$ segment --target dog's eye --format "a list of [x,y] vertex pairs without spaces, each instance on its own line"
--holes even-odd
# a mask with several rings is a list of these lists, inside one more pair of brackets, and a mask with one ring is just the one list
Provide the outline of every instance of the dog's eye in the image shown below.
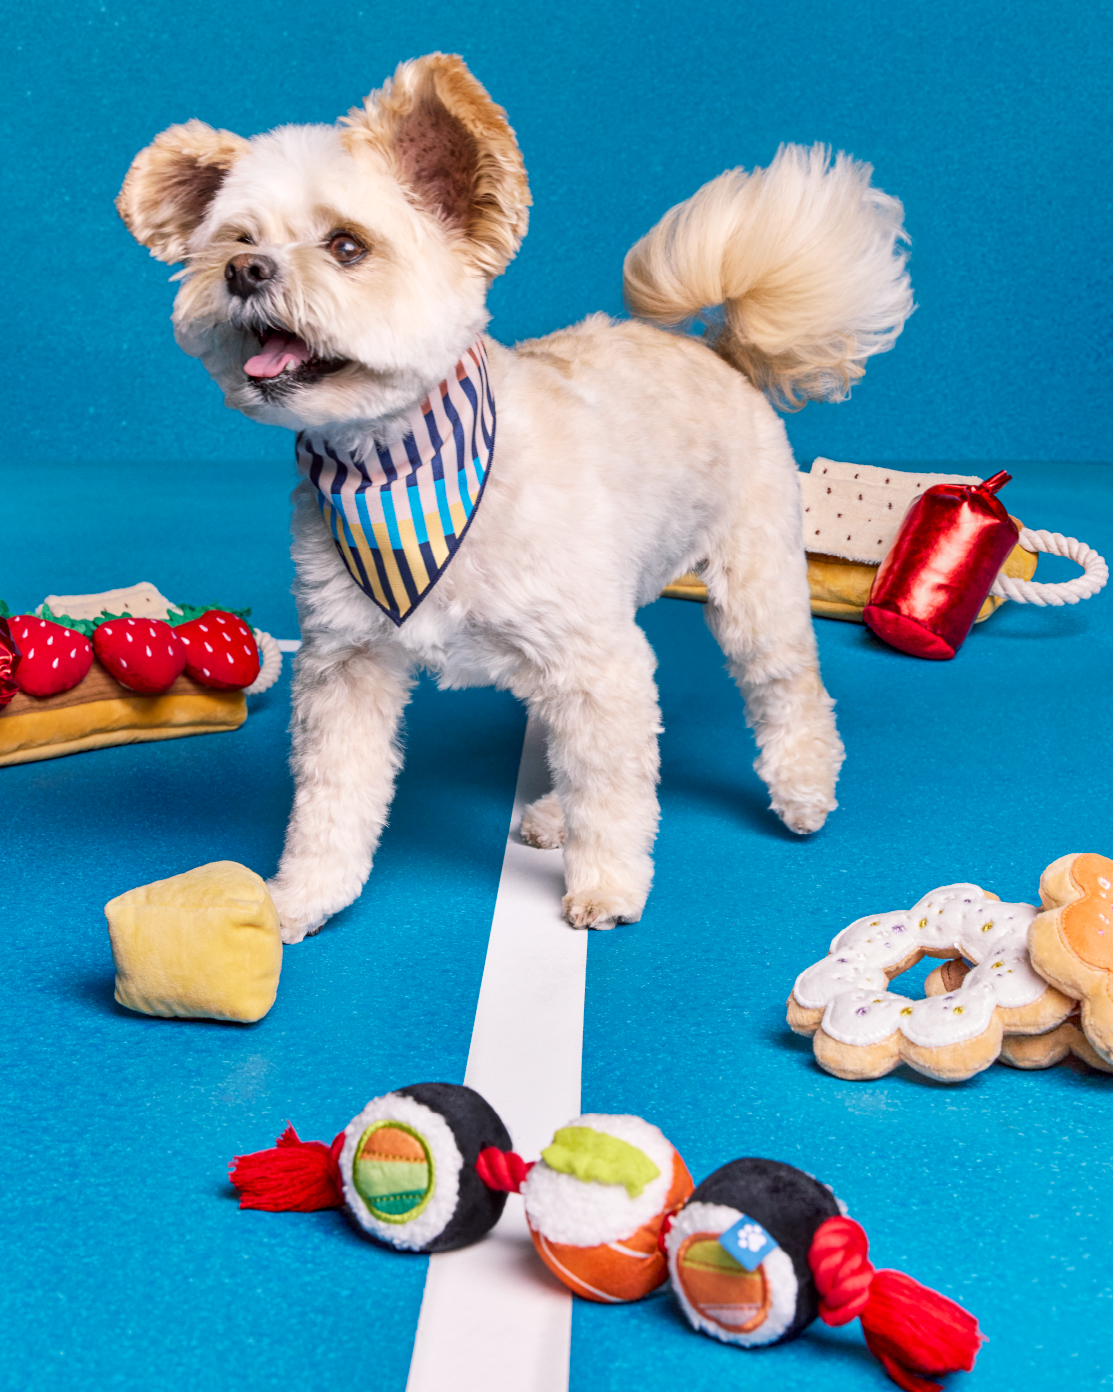
[[349,233],[336,231],[332,233],[327,244],[327,249],[330,255],[339,263],[343,265],[351,265],[362,259],[366,253],[366,248]]
[[245,233],[237,236],[235,240],[240,243],[251,245],[255,245],[253,238]]

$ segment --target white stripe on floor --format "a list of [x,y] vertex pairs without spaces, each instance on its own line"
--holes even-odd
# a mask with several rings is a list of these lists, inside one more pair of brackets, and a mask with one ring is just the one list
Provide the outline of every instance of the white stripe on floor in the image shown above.
[[[558,1127],[579,1113],[587,933],[570,929],[559,911],[564,879],[560,851],[538,851],[524,845],[516,834],[523,807],[549,789],[541,730],[531,721],[527,728],[512,815],[464,1080],[499,1111],[522,1158],[534,1160]],[[520,1198],[510,1194],[502,1220],[486,1240],[468,1249],[431,1256],[406,1392],[566,1392],[568,1386],[572,1297],[541,1265],[529,1239]]]

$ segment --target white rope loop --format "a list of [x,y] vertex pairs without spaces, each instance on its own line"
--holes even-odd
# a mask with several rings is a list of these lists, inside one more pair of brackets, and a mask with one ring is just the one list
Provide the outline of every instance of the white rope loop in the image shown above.
[[1003,572],[999,573],[990,591],[991,595],[1040,606],[1059,606],[1076,603],[1097,594],[1107,583],[1109,571],[1105,560],[1086,544],[1061,534],[1023,528],[1018,543],[1024,550],[1066,557],[1083,567],[1083,574],[1066,582],[1049,584],[1007,577]]
[[253,683],[244,689],[244,694],[248,696],[262,693],[271,688],[278,679],[282,668],[282,655],[276,640],[269,634],[254,628],[253,632],[260,653],[261,665],[259,674]]

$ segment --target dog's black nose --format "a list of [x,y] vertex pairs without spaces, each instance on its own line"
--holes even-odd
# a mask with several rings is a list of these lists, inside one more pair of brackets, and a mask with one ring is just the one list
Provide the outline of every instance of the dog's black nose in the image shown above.
[[230,293],[245,300],[257,293],[263,286],[277,275],[277,264],[268,257],[255,253],[235,255],[226,265],[224,274]]

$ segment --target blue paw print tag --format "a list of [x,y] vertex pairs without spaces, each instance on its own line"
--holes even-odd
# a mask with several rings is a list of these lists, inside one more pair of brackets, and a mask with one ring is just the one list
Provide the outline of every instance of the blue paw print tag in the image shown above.
[[778,1248],[778,1244],[759,1223],[744,1214],[735,1224],[719,1235],[718,1241],[725,1251],[748,1271],[754,1271],[769,1254]]

